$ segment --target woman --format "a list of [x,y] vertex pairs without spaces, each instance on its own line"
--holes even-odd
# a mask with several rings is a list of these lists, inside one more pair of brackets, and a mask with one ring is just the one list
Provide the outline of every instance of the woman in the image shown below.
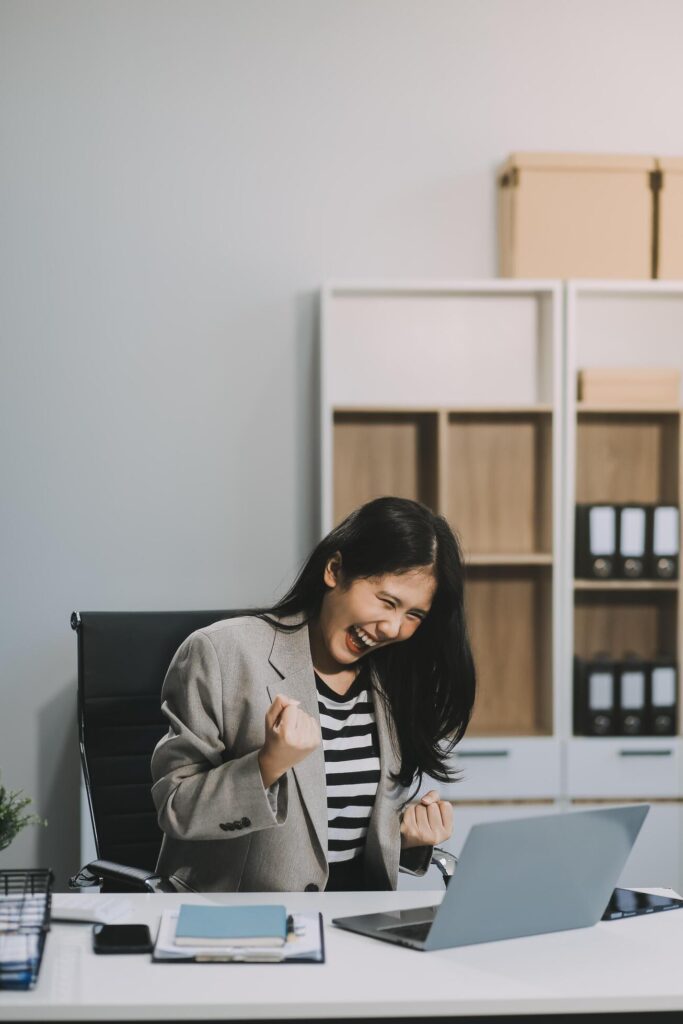
[[418,502],[385,496],[355,510],[317,545],[290,591],[273,608],[240,614],[193,633],[176,652],[163,685],[162,702],[169,729],[152,756],[153,796],[164,835],[157,871],[172,878],[177,887],[203,891],[266,891],[396,889],[399,866],[421,875],[427,869],[433,847],[451,835],[452,808],[432,790],[417,804],[408,803],[410,787],[420,787],[423,772],[438,780],[450,780],[446,755],[465,732],[474,702],[475,676],[464,617],[462,560],[456,540],[445,519]]

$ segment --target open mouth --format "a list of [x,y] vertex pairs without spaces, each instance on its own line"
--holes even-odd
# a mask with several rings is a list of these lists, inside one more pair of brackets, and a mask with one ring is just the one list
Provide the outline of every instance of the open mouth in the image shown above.
[[376,641],[372,640],[368,634],[358,626],[352,626],[347,631],[347,644],[354,654],[364,653],[372,649],[377,645]]

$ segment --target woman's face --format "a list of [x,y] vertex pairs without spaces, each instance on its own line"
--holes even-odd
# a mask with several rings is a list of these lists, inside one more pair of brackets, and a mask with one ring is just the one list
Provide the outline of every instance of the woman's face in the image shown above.
[[332,558],[325,569],[324,578],[327,589],[322,603],[318,624],[327,652],[339,665],[351,665],[375,648],[407,640],[414,634],[430,610],[437,586],[431,567],[420,567],[404,573],[355,580],[346,586],[338,560]]

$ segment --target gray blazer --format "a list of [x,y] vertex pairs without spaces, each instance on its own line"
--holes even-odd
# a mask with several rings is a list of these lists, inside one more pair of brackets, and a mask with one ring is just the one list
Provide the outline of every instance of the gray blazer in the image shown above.
[[[327,881],[327,810],[324,756],[321,746],[293,768],[267,791],[263,787],[257,756],[265,737],[265,713],[278,692],[299,700],[302,709],[319,721],[316,686],[306,627],[291,633],[280,632],[255,616],[222,620],[187,637],[174,656],[162,687],[162,710],[169,723],[169,733],[157,744],[152,759],[153,797],[164,836],[157,866],[158,873],[170,877],[178,888],[202,891],[323,891]],[[424,874],[431,856],[430,846],[400,851],[400,813],[409,793],[390,778],[399,765],[382,699],[374,698],[380,750],[381,777],[366,839],[365,872],[369,889],[396,889],[399,865],[415,874]]]

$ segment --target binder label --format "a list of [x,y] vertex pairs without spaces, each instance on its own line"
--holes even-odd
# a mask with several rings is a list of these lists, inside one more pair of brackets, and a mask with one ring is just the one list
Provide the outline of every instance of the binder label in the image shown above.
[[614,507],[606,507],[594,506],[589,511],[589,547],[592,555],[614,555],[616,544],[616,515]]
[[659,667],[653,669],[651,675],[651,702],[653,707],[673,707],[676,700],[676,670],[672,667]]
[[621,707],[624,709],[635,710],[639,710],[644,707],[645,699],[645,675],[643,671],[626,671],[621,673]]
[[679,511],[677,507],[661,506],[654,509],[653,546],[653,552],[655,556],[674,556],[678,554],[679,546]]
[[646,512],[644,508],[631,507],[622,509],[621,514],[620,551],[622,556],[629,557],[643,557],[645,550],[646,520]]
[[588,700],[589,708],[594,711],[601,710],[607,710],[611,711],[613,707],[613,675],[609,672],[594,672],[590,674],[588,682]]

